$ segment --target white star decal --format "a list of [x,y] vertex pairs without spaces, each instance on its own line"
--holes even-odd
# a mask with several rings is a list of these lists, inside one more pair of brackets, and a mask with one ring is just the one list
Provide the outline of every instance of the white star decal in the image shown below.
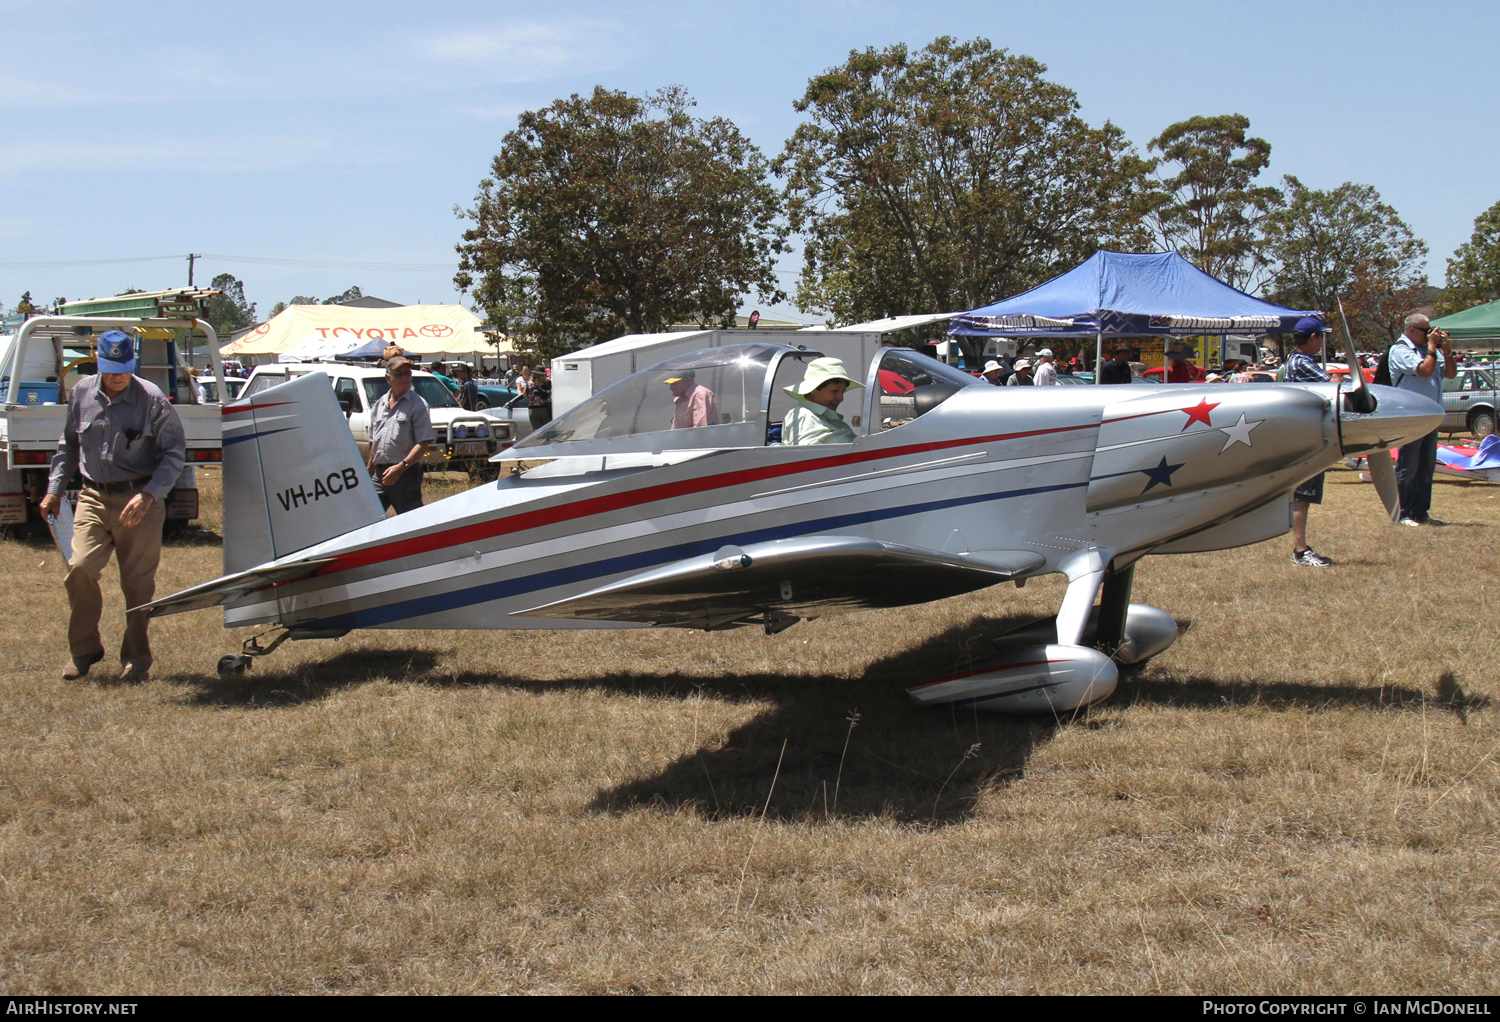
[[1237,423],[1228,427],[1219,427],[1220,431],[1225,433],[1228,438],[1221,450],[1222,455],[1232,446],[1238,443],[1242,443],[1248,447],[1253,446],[1250,437],[1251,431],[1266,420],[1259,420],[1246,423],[1246,415],[1242,413]]

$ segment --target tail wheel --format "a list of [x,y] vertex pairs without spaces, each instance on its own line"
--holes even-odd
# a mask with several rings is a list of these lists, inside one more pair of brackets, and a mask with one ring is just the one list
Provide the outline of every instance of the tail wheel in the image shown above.
[[1481,439],[1494,433],[1496,425],[1495,413],[1490,410],[1479,410],[1470,415],[1469,422],[1469,427],[1474,436]]

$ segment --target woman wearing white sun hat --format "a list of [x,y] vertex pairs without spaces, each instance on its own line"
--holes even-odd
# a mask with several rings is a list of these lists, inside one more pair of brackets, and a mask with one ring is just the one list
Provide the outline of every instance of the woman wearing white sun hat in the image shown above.
[[789,445],[852,443],[856,438],[854,431],[836,410],[848,390],[864,386],[847,374],[840,359],[824,357],[815,359],[808,364],[802,382],[783,389],[798,403],[784,417],[782,428],[782,443]]

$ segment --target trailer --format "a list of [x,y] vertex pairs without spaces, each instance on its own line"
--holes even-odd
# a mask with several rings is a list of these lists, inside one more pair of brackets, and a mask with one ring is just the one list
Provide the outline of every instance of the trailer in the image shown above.
[[[227,392],[215,331],[200,315],[202,291],[133,295],[66,306],[64,311],[77,314],[35,316],[17,324],[14,333],[0,337],[0,525],[21,525],[39,518],[38,505],[45,494],[50,467],[65,424],[69,390],[85,375],[95,372],[95,338],[111,328],[136,332],[138,347],[137,375],[155,384],[174,403],[186,433],[186,465],[166,503],[166,521],[182,523],[198,518],[199,508],[196,468],[222,462],[220,405],[200,401],[197,384],[181,347],[200,333],[205,339],[219,395]],[[70,500],[75,501],[82,480],[77,476],[67,484]]]

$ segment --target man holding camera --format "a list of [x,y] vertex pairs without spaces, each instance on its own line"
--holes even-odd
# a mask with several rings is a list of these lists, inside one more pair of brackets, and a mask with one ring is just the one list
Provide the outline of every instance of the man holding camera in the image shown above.
[[[1451,340],[1446,332],[1432,329],[1428,317],[1419,312],[1406,317],[1404,334],[1389,350],[1388,363],[1393,385],[1428,397],[1438,404],[1442,405],[1442,380],[1456,378],[1458,365],[1451,353]],[[1444,524],[1429,515],[1438,436],[1435,428],[1431,433],[1400,448],[1395,468],[1401,504],[1401,524],[1414,527],[1424,525],[1436,526]]]

